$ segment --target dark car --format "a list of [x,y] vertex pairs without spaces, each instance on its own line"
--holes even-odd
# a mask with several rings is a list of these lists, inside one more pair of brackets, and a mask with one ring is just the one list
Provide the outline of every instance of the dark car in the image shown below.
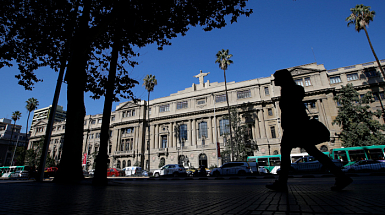
[[55,176],[57,171],[58,171],[58,168],[56,167],[47,167],[46,169],[45,167],[44,173],[44,177],[53,177]]
[[114,168],[108,168],[107,171],[107,177],[119,177],[120,175],[120,171],[118,169]]

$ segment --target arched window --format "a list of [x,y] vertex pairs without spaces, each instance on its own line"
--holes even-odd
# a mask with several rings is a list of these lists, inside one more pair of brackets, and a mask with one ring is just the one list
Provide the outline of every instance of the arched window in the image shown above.
[[279,154],[278,150],[275,150],[273,153],[273,155],[278,155]]
[[120,169],[121,167],[121,161],[119,159],[117,162],[117,168]]
[[208,167],[207,156],[207,155],[203,153],[199,155],[199,165],[203,165],[207,167]]
[[165,165],[165,158],[162,157],[160,160],[159,167],[158,165],[159,168]]
[[324,145],[323,144],[320,148],[320,151],[323,152],[328,152],[328,147]]
[[128,160],[127,162],[127,166],[131,166],[131,160]]
[[126,163],[125,159],[122,163],[122,168],[125,168],[126,167]]

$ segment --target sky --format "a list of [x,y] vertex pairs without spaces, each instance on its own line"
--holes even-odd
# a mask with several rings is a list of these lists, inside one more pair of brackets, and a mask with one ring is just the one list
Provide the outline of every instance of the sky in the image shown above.
[[[155,75],[158,83],[151,94],[150,100],[167,96],[190,87],[194,83],[198,84],[199,80],[193,77],[201,70],[205,73],[210,72],[204,81],[217,82],[224,82],[223,72],[215,62],[217,52],[223,49],[228,49],[234,63],[230,65],[226,73],[227,82],[238,82],[270,76],[277,70],[316,62],[324,65],[327,70],[368,62],[375,61],[364,31],[357,33],[353,26],[347,27],[346,17],[350,16],[350,9],[359,3],[370,7],[376,14],[368,29],[369,36],[379,59],[385,59],[385,45],[384,41],[385,25],[385,1],[375,0],[295,0],[249,0],[246,8],[252,8],[254,12],[248,17],[240,17],[236,23],[230,24],[221,29],[215,29],[209,32],[202,31],[202,27],[191,27],[186,36],[179,36],[171,40],[172,46],[165,46],[162,51],[157,50],[157,45],[152,45],[136,50],[141,55],[134,59],[140,63],[133,68],[126,66],[131,78],[138,80],[140,84],[132,89],[137,98],[147,100],[147,92],[142,85],[144,77],[148,74]],[[0,118],[11,118],[13,112],[17,110],[21,112],[23,117],[16,123],[22,125],[24,130],[27,122],[28,112],[25,107],[27,99],[33,97],[39,100],[39,108],[47,107],[52,104],[58,74],[48,68],[42,68],[36,71],[37,76],[45,81],[37,83],[32,91],[27,91],[17,83],[18,81],[14,76],[18,74],[18,67],[0,69],[0,85],[2,90],[0,106]],[[90,94],[85,93],[86,115],[93,115],[103,113],[104,98],[94,100],[90,98]],[[58,104],[67,110],[66,84],[63,83]],[[128,100],[122,100],[112,106],[113,111],[118,104]],[[32,123],[30,115],[29,125]]]

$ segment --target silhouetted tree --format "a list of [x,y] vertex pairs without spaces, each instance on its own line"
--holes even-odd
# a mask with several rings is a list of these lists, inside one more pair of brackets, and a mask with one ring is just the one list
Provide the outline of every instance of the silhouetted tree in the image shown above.
[[333,124],[336,124],[343,128],[339,136],[340,137],[344,147],[358,146],[373,145],[384,144],[385,139],[382,133],[385,130],[385,126],[380,124],[376,118],[380,118],[382,113],[379,109],[375,112],[370,110],[369,103],[373,102],[373,96],[371,92],[367,92],[361,99],[358,92],[354,88],[352,84],[348,84],[343,86],[334,99],[339,104],[337,117],[333,120]]
[[[120,0],[68,0],[51,1],[5,0],[1,5],[2,22],[0,24],[3,30],[0,34],[4,40],[0,41],[0,51],[5,54],[0,57],[0,68],[4,66],[11,66],[14,59],[20,68],[19,83],[28,89],[32,89],[34,83],[40,81],[34,71],[42,66],[49,66],[56,71],[67,67],[65,78],[67,85],[67,116],[62,158],[58,173],[55,180],[64,182],[82,179],[81,157],[82,153],[83,124],[85,113],[84,92],[91,92],[93,98],[107,96],[108,75],[103,74],[103,70],[108,70],[109,63],[114,63],[114,59],[102,51],[110,49],[115,43],[116,29],[120,29],[120,59],[117,63],[118,74],[115,79],[112,100],[117,101],[119,96],[126,98],[134,98],[130,89],[137,83],[129,77],[123,66],[127,62],[131,67],[137,64],[128,58],[137,55],[131,47],[143,47],[148,44],[157,43],[160,50],[165,45],[171,45],[170,40],[180,34],[184,36],[191,26],[201,25],[205,31],[224,27],[226,23],[225,19],[227,15],[231,15],[231,23],[236,22],[240,15],[249,16],[253,11],[245,9],[247,0],[226,1],[208,0],[203,4],[198,1],[188,0],[184,1],[174,0],[159,1],[155,0],[144,1],[134,0],[130,1]],[[108,133],[101,132],[101,141],[108,141]],[[103,159],[107,156],[102,154]]]

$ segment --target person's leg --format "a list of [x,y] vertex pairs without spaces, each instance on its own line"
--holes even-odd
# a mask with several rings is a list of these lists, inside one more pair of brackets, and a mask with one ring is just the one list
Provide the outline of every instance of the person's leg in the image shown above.
[[284,134],[281,143],[281,162],[279,174],[279,179],[277,180],[272,184],[270,184],[266,185],[267,188],[272,190],[279,191],[287,191],[287,186],[288,174],[290,166],[290,153],[292,149],[289,142],[285,141]]
[[279,174],[279,181],[284,182],[282,183],[287,183],[288,178],[289,170],[291,166],[290,157],[290,155],[292,148],[287,142],[282,141],[281,146],[281,162]]
[[308,154],[314,157],[315,158],[326,168],[333,174],[337,177],[340,177],[345,175],[342,171],[340,167],[337,167],[329,157],[317,149],[314,145],[310,145],[305,147],[304,148]]
[[350,177],[345,175],[340,168],[335,165],[331,159],[320,151],[314,146],[306,146],[308,147],[304,147],[307,152],[318,160],[325,167],[330,170],[331,173],[335,175],[336,179],[335,180],[335,184],[330,188],[335,191],[341,190],[353,182],[353,181]]

